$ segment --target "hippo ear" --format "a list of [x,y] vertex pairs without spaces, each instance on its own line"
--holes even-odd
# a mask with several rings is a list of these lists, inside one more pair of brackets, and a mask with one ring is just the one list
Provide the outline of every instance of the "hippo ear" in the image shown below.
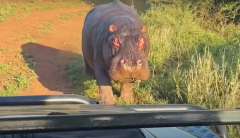
[[114,25],[110,25],[109,27],[109,31],[113,33],[115,30],[115,29]]
[[146,26],[144,26],[141,28],[141,32],[144,33],[146,30]]

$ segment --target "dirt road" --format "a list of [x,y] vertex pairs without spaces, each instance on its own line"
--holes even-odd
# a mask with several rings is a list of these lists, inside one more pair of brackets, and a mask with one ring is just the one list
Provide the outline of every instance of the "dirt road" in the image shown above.
[[[23,53],[29,53],[33,56],[36,66],[33,70],[37,76],[37,78],[31,81],[32,85],[28,90],[19,92],[18,95],[36,95],[55,94],[70,93],[69,84],[67,80],[66,73],[66,68],[70,62],[70,58],[80,52],[81,52],[81,32],[86,12],[92,7],[88,6],[78,6],[80,7],[68,8],[63,8],[57,9],[38,12],[32,12],[28,17],[17,20],[11,20],[8,22],[0,24],[0,47],[4,46],[8,48],[19,49],[19,52]],[[0,61],[3,63],[7,63],[7,54]],[[18,53],[14,52],[11,54],[20,54]],[[28,38],[29,39],[24,39],[24,36]],[[22,64],[20,61],[18,64]],[[0,79],[1,81],[1,74]]]

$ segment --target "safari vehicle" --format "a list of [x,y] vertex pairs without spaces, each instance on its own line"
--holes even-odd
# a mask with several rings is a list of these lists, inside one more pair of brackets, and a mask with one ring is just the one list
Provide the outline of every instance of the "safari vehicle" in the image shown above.
[[0,97],[0,137],[3,138],[227,138],[226,124],[240,124],[240,109],[208,110],[198,106],[183,104],[149,105],[126,105],[122,106],[112,105],[104,105],[99,102],[95,102],[83,96],[70,94],[71,95],[50,95],[28,96],[22,96]]

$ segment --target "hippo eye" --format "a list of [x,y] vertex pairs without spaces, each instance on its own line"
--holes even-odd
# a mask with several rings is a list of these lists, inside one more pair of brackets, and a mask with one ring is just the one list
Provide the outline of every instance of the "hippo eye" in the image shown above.
[[113,44],[114,48],[118,49],[120,45],[119,42],[119,40],[116,36],[113,40]]
[[140,37],[138,41],[138,48],[141,49],[142,49],[145,43],[145,39],[142,37]]

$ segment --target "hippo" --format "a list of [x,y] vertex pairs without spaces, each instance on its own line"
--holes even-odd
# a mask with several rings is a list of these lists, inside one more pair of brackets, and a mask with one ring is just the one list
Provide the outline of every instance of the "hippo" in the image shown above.
[[145,81],[149,79],[150,73],[148,65],[148,58],[150,47],[150,42],[149,37],[146,26],[143,21],[138,14],[136,10],[125,4],[124,4],[118,0],[97,6],[90,10],[86,15],[82,31],[82,49],[83,57],[85,64],[85,73],[93,75],[96,79],[100,96],[100,101],[106,104],[114,104],[116,99],[113,93],[111,81],[115,81],[120,82],[121,86],[120,93],[120,99],[127,101],[133,101],[134,98],[132,90],[135,86],[134,80]]

